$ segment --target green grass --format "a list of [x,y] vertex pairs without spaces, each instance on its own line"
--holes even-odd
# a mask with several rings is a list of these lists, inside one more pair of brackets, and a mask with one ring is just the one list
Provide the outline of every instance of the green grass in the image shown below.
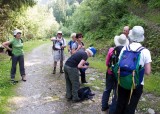
[[98,69],[99,72],[106,72],[106,70],[105,59],[104,61],[100,60],[97,59],[99,58],[89,58],[88,60],[90,64],[89,66],[94,68]]
[[145,76],[145,78],[144,83],[145,81],[144,86],[144,91],[148,93],[151,93],[157,96],[160,96],[160,73],[155,73],[153,76],[153,74],[149,76]]
[[[14,88],[17,86],[10,83],[10,74],[11,64],[10,57],[8,55],[0,53],[0,114],[5,114],[10,111],[8,104],[7,106],[8,99],[15,95],[14,90]],[[34,48],[42,44],[50,42],[48,41],[50,40],[45,41],[39,40],[34,40],[32,41],[24,42],[24,51],[25,53],[30,51]],[[16,79],[18,79],[20,77],[18,69],[18,65],[17,68],[17,72]]]

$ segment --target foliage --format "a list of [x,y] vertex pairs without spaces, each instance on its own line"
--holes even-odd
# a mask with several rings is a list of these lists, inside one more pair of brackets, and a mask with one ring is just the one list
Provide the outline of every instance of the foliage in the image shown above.
[[160,1],[158,0],[150,0],[148,3],[148,5],[152,8],[160,8]]
[[27,7],[35,5],[35,1],[33,0],[0,0],[0,21],[1,19],[0,24],[0,41],[5,41],[3,40],[7,39],[8,34],[12,29],[13,31],[13,26],[15,26],[11,23],[14,23],[15,14],[14,17],[10,15],[14,14],[13,13],[14,11],[15,13],[18,12],[22,13],[25,9],[26,10]]

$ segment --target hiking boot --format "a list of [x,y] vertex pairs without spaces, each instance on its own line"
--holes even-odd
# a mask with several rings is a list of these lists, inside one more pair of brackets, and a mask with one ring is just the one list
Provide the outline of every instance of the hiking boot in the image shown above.
[[11,79],[11,83],[15,84],[19,82],[17,81],[16,81],[13,79]]
[[80,99],[76,99],[78,100],[74,100],[71,102],[76,103],[77,103],[81,101]]
[[22,77],[22,81],[26,82],[26,76],[24,74]]
[[56,72],[56,68],[55,66],[52,74],[55,74]]
[[64,73],[64,71],[62,70],[60,70],[60,73]]
[[63,72],[62,67],[60,67],[60,73],[64,73],[64,70]]
[[82,81],[82,83],[89,83],[86,81]]

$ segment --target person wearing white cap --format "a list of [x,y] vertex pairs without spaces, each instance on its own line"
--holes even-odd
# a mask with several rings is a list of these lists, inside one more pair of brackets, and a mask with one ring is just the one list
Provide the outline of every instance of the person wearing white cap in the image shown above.
[[80,86],[79,81],[79,70],[77,69],[82,68],[88,68],[88,65],[85,65],[86,61],[89,58],[87,57],[91,57],[95,55],[96,53],[96,49],[94,47],[90,47],[88,48],[84,51],[79,51],[69,57],[64,66],[65,77],[66,81],[66,98],[69,100],[74,100],[72,101],[76,102],[80,101],[80,98],[78,96],[78,91]]
[[[140,83],[140,85],[136,86],[136,89],[134,89],[132,95],[130,99],[129,99],[130,95],[130,90],[124,89],[123,87],[119,86],[118,87],[118,99],[115,114],[134,114],[138,103],[143,91],[144,79],[145,78],[143,78]],[[135,26],[129,31],[129,35],[128,35],[132,43],[128,46],[130,46],[130,50],[136,51],[138,48],[142,47],[142,44],[139,42],[143,42],[145,37],[144,36],[144,30],[142,26]],[[144,73],[143,71],[142,75],[149,75],[151,71],[151,61],[152,63],[150,51],[148,49],[144,48],[145,49],[141,50],[140,58],[140,62],[139,63],[142,68],[144,68]],[[126,51],[126,47],[124,47],[121,51],[120,55],[119,58],[125,49]],[[130,100],[130,103],[129,101]]]
[[[17,29],[13,31],[14,38],[9,41],[4,42],[3,45],[5,48],[11,51],[12,51],[12,55],[11,57],[12,61],[11,74],[11,80],[13,83],[17,83],[19,81],[15,81],[16,68],[18,61],[19,63],[20,69],[20,73],[22,78],[22,81],[26,82],[24,81],[26,81],[26,77],[24,65],[24,57],[23,46],[23,42],[21,38],[22,31],[18,29]],[[12,48],[9,47],[10,43],[12,46]]]
[[66,46],[66,41],[62,36],[62,34],[63,36],[62,31],[58,31],[56,37],[52,37],[51,40],[52,42],[53,40],[53,48],[52,46],[54,53],[54,65],[53,74],[57,73],[56,72],[56,69],[57,63],[60,59],[60,73],[64,73],[63,69],[62,71],[63,66],[64,54],[64,49]]
[[[114,112],[116,108],[116,80],[111,69],[112,66],[118,62],[118,57],[122,48],[127,45],[129,45],[129,41],[128,40],[124,34],[119,35],[121,36],[116,36],[114,37],[114,41],[115,47],[113,47],[109,48],[106,58],[106,65],[107,69],[106,76],[106,87],[104,93],[103,91],[102,99],[102,103],[101,108],[102,106],[101,110],[105,113],[107,113],[107,112],[109,108],[109,114],[114,114]],[[111,103],[110,108],[108,103],[109,101],[110,94],[111,92],[113,88],[114,93],[114,97],[112,99],[112,105]],[[116,58],[113,57],[117,56],[116,57]],[[113,59],[115,60],[112,60]]]

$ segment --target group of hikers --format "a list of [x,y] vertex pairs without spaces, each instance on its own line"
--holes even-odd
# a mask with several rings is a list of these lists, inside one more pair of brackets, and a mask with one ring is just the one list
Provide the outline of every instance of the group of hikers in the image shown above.
[[[144,75],[149,75],[151,71],[151,61],[152,63],[150,51],[142,46],[141,42],[143,42],[145,37],[144,36],[144,30],[142,26],[135,26],[131,29],[129,29],[129,26],[125,26],[123,30],[122,34],[114,36],[114,46],[109,48],[108,52],[106,56],[106,68],[107,66],[106,75],[106,87],[104,91],[102,96],[101,109],[103,113],[108,114],[134,114],[138,103],[142,94],[143,90],[144,80]],[[56,73],[57,62],[60,61],[60,73],[65,73],[66,89],[66,98],[68,101],[72,100],[73,102],[77,102],[81,101],[78,94],[78,90],[80,89],[80,85],[79,78],[81,75],[81,83],[87,83],[86,78],[85,70],[90,67],[87,61],[88,57],[93,57],[96,53],[96,48],[92,47],[85,48],[83,41],[83,35],[80,33],[72,33],[71,36],[72,40],[67,43],[66,42],[65,38],[62,37],[63,35],[62,31],[58,31],[55,37],[52,37],[51,40],[54,43],[52,48],[54,52],[54,61],[53,74],[57,74]],[[14,37],[12,40],[4,42],[3,46],[7,49],[13,52],[12,58],[11,77],[11,82],[16,83],[17,81],[15,80],[16,68],[17,63],[19,62],[20,69],[20,73],[23,81],[25,82],[26,80],[24,65],[23,43],[21,39],[21,34],[23,32],[17,29],[14,32]],[[64,52],[64,48],[68,47],[67,48],[69,53],[70,53],[70,57],[66,61],[64,65],[63,64],[65,59]],[[111,95],[113,89],[113,93],[111,103],[109,103],[109,99]],[[126,81],[130,80],[130,87]],[[9,47],[10,44],[12,44],[12,48]]]

